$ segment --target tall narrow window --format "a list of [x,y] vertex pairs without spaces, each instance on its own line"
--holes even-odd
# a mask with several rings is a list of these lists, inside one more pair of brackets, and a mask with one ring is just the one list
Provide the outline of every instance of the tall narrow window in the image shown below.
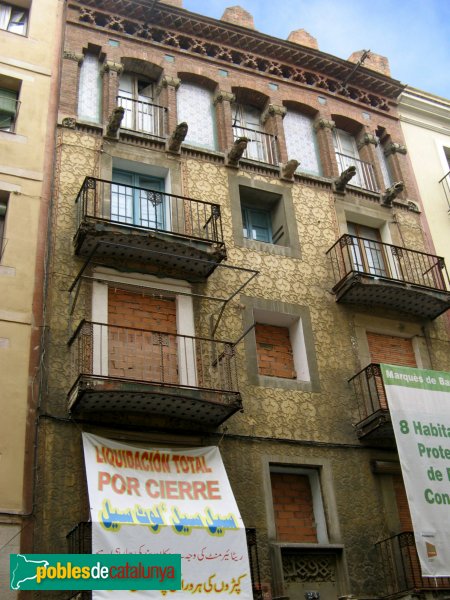
[[313,127],[313,123],[311,118],[299,112],[289,110],[284,118],[283,124],[288,154],[288,158],[298,160],[300,164],[297,170],[300,172],[310,173],[316,175],[320,175],[320,167],[315,133]]
[[213,103],[213,97],[211,91],[199,85],[187,82],[183,82],[177,92],[177,108],[178,122],[187,122],[189,127],[185,142],[192,145],[212,149],[216,149],[216,140],[215,109]]
[[124,108],[124,117],[120,127],[160,137],[164,135],[165,131],[164,126],[165,120],[164,109],[155,103],[154,83],[143,76],[125,73],[120,76],[119,88],[118,105]]
[[371,227],[349,222],[347,225],[348,233],[353,236],[351,251],[352,250],[353,267],[356,271],[363,272],[382,277],[388,276],[388,272],[387,263],[382,244],[379,230]]
[[354,165],[356,169],[356,175],[352,178],[350,183],[358,187],[372,191],[378,191],[378,189],[372,164],[361,160],[359,154],[355,138],[347,132],[337,128],[333,132],[334,147],[339,170],[341,172]]
[[277,163],[276,141],[274,136],[265,132],[261,120],[261,112],[258,108],[245,104],[236,104],[233,109],[233,133],[235,139],[242,137],[246,137],[249,141],[243,157],[258,161],[273,164]]
[[28,17],[28,9],[7,4],[2,2],[0,5],[0,29],[21,35],[26,35],[27,31]]
[[101,84],[100,65],[98,57],[91,53],[86,53],[83,60],[81,68],[79,85],[78,108],[78,114],[79,118],[98,123],[100,120],[101,94]]
[[5,246],[6,246],[5,231],[6,220],[7,206],[8,199],[5,193],[0,191],[0,260],[1,260]]

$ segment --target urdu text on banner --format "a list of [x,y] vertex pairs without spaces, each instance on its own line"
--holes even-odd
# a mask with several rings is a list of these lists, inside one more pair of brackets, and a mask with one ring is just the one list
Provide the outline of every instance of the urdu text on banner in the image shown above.
[[168,597],[204,600],[214,598],[239,598],[243,600],[252,600],[252,586],[245,530],[218,448],[214,447],[175,450],[160,448],[142,448],[83,433],[84,451],[92,525],[92,554],[181,554],[182,576],[182,589],[176,592],[151,590],[129,592],[93,591],[93,600],[98,600],[129,597],[133,600]]
[[393,427],[412,520],[416,545],[423,577],[450,577],[450,373],[389,365],[380,365]]

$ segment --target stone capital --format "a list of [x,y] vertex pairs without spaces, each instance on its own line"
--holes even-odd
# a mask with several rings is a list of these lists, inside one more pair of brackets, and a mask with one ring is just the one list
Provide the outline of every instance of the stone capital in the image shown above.
[[236,100],[235,94],[226,91],[220,90],[215,94],[213,101],[214,105],[215,105],[221,102],[226,101],[230,103],[234,103]]
[[178,89],[181,84],[181,80],[179,78],[175,77],[168,76],[164,76],[160,81],[158,84],[157,89],[158,95],[163,87],[172,87],[176,89],[174,90]]
[[357,144],[358,150],[367,145],[372,144],[376,146],[378,145],[379,141],[378,137],[374,134],[365,132],[359,136],[357,140]]
[[406,146],[399,143],[391,142],[385,147],[384,152],[385,156],[389,156],[389,155],[397,153],[405,155],[407,154],[407,150]]
[[328,128],[332,130],[336,127],[335,122],[331,120],[325,118],[319,117],[314,122],[314,129],[316,132],[320,129],[324,129]]
[[124,68],[122,64],[111,61],[104,61],[106,62],[102,65],[101,72],[102,74],[110,72],[114,72],[118,75],[119,75],[123,72]]
[[78,53],[68,50],[64,50],[63,53],[63,58],[65,59],[72,60],[80,64],[82,63],[84,59],[84,55],[82,53]]
[[62,126],[67,128],[74,129],[76,128],[76,119],[71,117],[67,117],[62,119]]
[[284,117],[287,111],[287,109],[283,106],[272,104],[268,104],[266,108],[264,110],[261,115],[261,123],[264,124],[267,120],[269,117],[277,115]]

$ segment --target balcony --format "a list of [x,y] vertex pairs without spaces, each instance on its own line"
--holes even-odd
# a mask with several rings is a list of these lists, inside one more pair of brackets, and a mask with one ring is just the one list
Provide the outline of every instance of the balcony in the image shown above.
[[74,383],[68,395],[70,412],[76,417],[88,418],[96,414],[112,414],[119,418],[134,413],[165,416],[178,420],[189,421],[208,426],[216,427],[243,408],[237,384],[236,359],[233,343],[217,340],[82,321],[69,342],[73,379]]
[[135,100],[124,96],[118,96],[117,99],[118,106],[124,108],[124,116],[121,124],[121,128],[141,133],[160,138],[165,138],[167,131],[167,109],[159,105],[139,100]]
[[180,196],[89,177],[84,181],[76,199],[77,213],[77,231],[74,239],[75,253],[80,256],[101,258],[118,265],[125,261],[128,268],[136,263],[147,266],[151,272],[185,279],[191,281],[201,281],[208,277],[226,256],[219,205]]
[[443,189],[444,193],[448,206],[449,211],[450,213],[450,170],[439,182],[441,185]]
[[409,593],[414,594],[427,591],[450,590],[450,578],[446,577],[440,577],[434,578],[422,577],[419,560],[417,553],[413,532],[404,532],[393,536],[376,544],[381,560],[386,586],[386,598],[401,593]]
[[392,442],[394,439],[394,434],[391,422],[384,384],[381,371],[379,364],[370,364],[354,376],[349,380],[354,390],[355,396],[357,401],[359,420],[356,424],[356,431],[359,438],[366,438],[375,441],[387,440]]
[[248,145],[242,157],[260,162],[266,163],[272,165],[278,165],[277,141],[276,136],[260,131],[234,125],[233,130],[234,140],[243,137],[248,139]]
[[405,248],[345,234],[337,241],[327,253],[331,263],[335,284],[333,288],[337,302],[387,310],[391,310],[425,319],[434,319],[447,310],[450,306],[450,294],[444,258]]
[[336,157],[340,173],[351,166],[356,166],[356,174],[350,182],[350,184],[372,192],[378,193],[379,189],[375,177],[374,169],[372,164],[342,153],[336,152]]
[[[69,554],[92,554],[92,522],[79,522],[66,536]],[[254,600],[263,600],[257,542],[256,528],[246,528],[247,545]],[[87,600],[91,598],[90,592],[78,592],[80,595],[79,600]],[[77,593],[68,598],[78,599]]]

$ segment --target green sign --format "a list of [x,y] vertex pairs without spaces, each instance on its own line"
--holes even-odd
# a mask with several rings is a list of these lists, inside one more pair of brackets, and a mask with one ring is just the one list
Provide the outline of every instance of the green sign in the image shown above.
[[181,586],[181,554],[136,554],[132,555],[102,554],[18,554],[10,556],[10,589],[15,590],[158,590],[179,590]]

